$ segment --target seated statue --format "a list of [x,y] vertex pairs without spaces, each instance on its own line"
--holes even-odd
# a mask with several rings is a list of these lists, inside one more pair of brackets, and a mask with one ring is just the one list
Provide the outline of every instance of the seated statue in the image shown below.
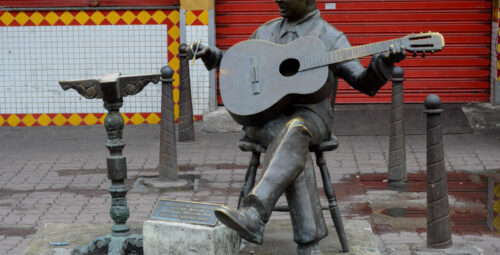
[[[267,148],[263,165],[264,174],[243,201],[241,208],[236,210],[228,207],[215,210],[216,217],[224,224],[238,232],[241,237],[252,243],[262,244],[264,229],[280,196],[284,193],[289,205],[292,225],[298,254],[309,254],[318,252],[320,240],[328,235],[318,195],[312,159],[308,147],[316,145],[330,138],[333,124],[333,111],[330,99],[334,102],[337,89],[337,77],[343,78],[349,85],[365,94],[372,96],[388,81],[395,63],[402,60],[407,56],[401,45],[392,45],[385,53],[374,55],[368,67],[364,68],[357,59],[330,65],[327,82],[328,92],[322,101],[312,104],[295,103],[282,112],[275,118],[257,126],[247,126],[243,128],[247,138],[252,139]],[[286,44],[304,36],[313,36],[319,38],[329,51],[352,47],[345,35],[323,20],[314,0],[275,0],[279,8],[281,17],[270,21],[259,27],[250,38],[268,41],[279,44]],[[187,50],[187,58],[201,58],[208,70],[219,67],[224,53],[216,48],[192,43]]]

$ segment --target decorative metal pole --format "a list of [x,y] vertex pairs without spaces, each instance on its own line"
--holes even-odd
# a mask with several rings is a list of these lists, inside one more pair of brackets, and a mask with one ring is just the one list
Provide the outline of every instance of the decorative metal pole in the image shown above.
[[182,44],[179,46],[180,66],[180,80],[179,91],[180,95],[179,100],[179,133],[178,138],[180,142],[187,142],[194,141],[195,137],[194,136],[193,113],[191,90],[190,74],[189,67],[189,60],[186,56],[185,52],[188,46],[186,44]]
[[425,103],[427,118],[427,248],[442,249],[452,247],[451,225],[450,220],[448,194],[444,161],[444,155],[442,139],[441,116],[441,99],[436,94],[431,94],[425,99]]
[[65,90],[71,88],[77,90],[79,94],[89,99],[96,98],[102,98],[104,102],[104,106],[108,112],[104,123],[108,138],[106,145],[110,153],[107,159],[107,163],[108,177],[111,181],[111,186],[109,192],[112,198],[111,202],[110,215],[115,224],[111,229],[112,233],[107,235],[98,237],[93,240],[85,247],[79,247],[73,250],[72,254],[88,254],[103,253],[107,246],[108,254],[128,254],[132,252],[142,254],[142,235],[130,234],[130,227],[126,222],[129,217],[130,212],[127,203],[126,196],[128,189],[124,182],[127,176],[126,158],[121,154],[125,144],[122,139],[124,121],[119,111],[123,104],[123,97],[137,94],[150,82],[158,83],[160,74],[120,76],[119,72],[104,77],[98,80],[94,79],[84,80],[60,81],[61,87]]
[[160,149],[159,170],[159,175],[160,179],[177,180],[178,178],[178,170],[177,159],[176,142],[175,119],[174,114],[173,101],[172,78],[174,73],[173,69],[168,66],[164,66],[161,70],[162,84],[161,113]]
[[393,69],[392,78],[392,104],[391,117],[390,132],[389,153],[388,176],[388,186],[389,190],[406,191],[407,181],[406,156],[405,151],[404,117],[404,104],[403,91],[404,71],[401,67],[397,66]]

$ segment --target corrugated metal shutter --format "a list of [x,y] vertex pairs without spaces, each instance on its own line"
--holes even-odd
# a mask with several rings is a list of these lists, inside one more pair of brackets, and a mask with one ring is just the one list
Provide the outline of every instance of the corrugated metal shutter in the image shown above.
[[[428,93],[437,93],[446,102],[468,102],[487,101],[489,97],[490,47],[491,39],[491,0],[481,0],[456,1],[448,0],[364,0],[317,0],[318,7],[322,13],[323,18],[345,33],[353,46],[401,37],[409,33],[433,31],[442,33],[446,41],[446,47],[442,52],[423,58],[408,57],[401,65],[405,70],[405,102],[422,102]],[[216,0],[216,20],[217,46],[226,49],[237,42],[247,39],[259,25],[279,15],[276,4],[271,0]],[[365,96],[349,87],[345,82],[340,81],[337,102],[344,103],[390,102],[391,89],[389,84],[385,85],[376,97]],[[366,66],[371,58],[362,58],[362,63]],[[332,7],[334,2],[335,9],[326,10],[325,5]]]
[[45,7],[77,7],[100,6],[166,6],[175,5],[179,4],[179,0],[145,0],[141,1],[129,0],[46,0],[42,1],[38,0],[0,0],[0,7],[32,7],[36,8]]

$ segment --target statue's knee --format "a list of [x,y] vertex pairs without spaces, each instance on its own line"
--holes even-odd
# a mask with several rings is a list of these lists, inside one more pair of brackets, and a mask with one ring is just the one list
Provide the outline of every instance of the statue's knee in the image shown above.
[[297,116],[292,118],[285,124],[285,128],[287,133],[293,131],[297,132],[298,131],[310,137],[312,137],[312,133],[311,132],[307,126],[304,119],[300,117]]

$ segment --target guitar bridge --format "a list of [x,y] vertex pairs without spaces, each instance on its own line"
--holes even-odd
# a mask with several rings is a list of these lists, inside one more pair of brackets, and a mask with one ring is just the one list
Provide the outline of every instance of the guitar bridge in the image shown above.
[[251,56],[249,60],[250,60],[250,73],[251,79],[253,96],[261,93],[261,85],[259,82],[259,71],[258,66],[257,59],[255,56]]

